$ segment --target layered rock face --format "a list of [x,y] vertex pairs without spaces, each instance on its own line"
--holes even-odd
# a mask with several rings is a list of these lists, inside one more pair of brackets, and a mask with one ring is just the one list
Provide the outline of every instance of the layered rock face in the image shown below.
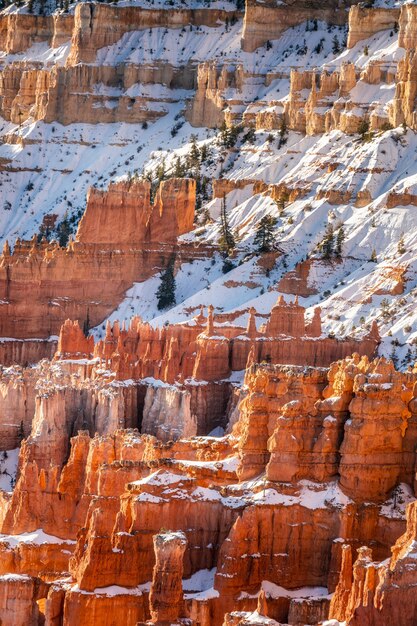
[[[164,444],[135,430],[117,430],[117,423],[108,424],[106,434],[92,438],[86,431],[68,439],[79,421],[74,399],[67,403],[65,397],[71,393],[60,372],[53,370],[61,386],[59,406],[68,406],[66,412],[54,410],[45,388],[37,403],[31,433],[21,446],[18,480],[13,494],[1,493],[1,582],[6,598],[19,597],[19,603],[0,603],[0,617],[8,623],[10,611],[28,621],[43,612],[46,624],[112,623],[122,615],[126,624],[179,623],[208,626],[257,623],[318,624],[330,617],[351,624],[377,624],[395,612],[410,592],[417,574],[411,550],[415,540],[415,504],[409,504],[406,527],[405,506],[414,499],[415,440],[414,405],[415,373],[400,374],[389,361],[356,356],[333,363],[330,370],[277,365],[252,365],[246,372],[247,395],[231,435],[221,438],[194,437]],[[411,600],[400,624],[412,624],[414,604]],[[351,437],[356,421],[364,431],[358,441]],[[355,451],[355,465],[347,463],[346,446]],[[398,440],[394,423],[403,419],[403,436]],[[68,361],[67,375],[75,376],[75,362]],[[353,551],[359,547],[359,557],[352,569]],[[390,565],[385,560],[397,539]],[[377,396],[380,419],[373,418]],[[358,498],[346,478],[358,485]],[[366,475],[367,490],[356,480]],[[398,468],[387,479],[386,466]],[[388,432],[384,414],[394,421]],[[78,376],[87,365],[79,360]],[[363,545],[371,546],[375,561]]]
[[[190,24],[198,26],[202,25],[214,27],[219,21],[225,21],[226,17],[230,19],[234,15],[239,15],[239,12],[233,12],[203,8],[191,10],[187,9],[177,9],[173,10],[161,9],[144,9],[140,7],[123,7],[120,11],[118,7],[97,5],[86,3],[77,6],[75,12],[71,54],[68,60],[68,64],[76,64],[82,62],[90,63],[95,60],[97,50],[115,43],[127,32],[159,27],[166,28],[181,28]],[[102,28],[103,22],[107,27]]]
[[358,5],[350,7],[349,16],[349,25],[348,48],[352,48],[360,41],[369,37],[381,31],[395,28],[400,16],[400,9],[396,8],[374,7],[370,8]]
[[348,14],[347,9],[351,3],[347,2],[335,7],[333,2],[318,3],[314,2],[310,3],[299,1],[287,5],[278,3],[274,0],[270,0],[266,3],[255,0],[249,0],[246,4],[245,20],[242,38],[242,49],[248,52],[252,52],[269,40],[278,38],[281,33],[291,27],[304,22],[308,19],[319,19],[329,23],[342,24],[346,22]]
[[[170,103],[180,103],[187,108],[186,117],[194,126],[219,127],[225,121],[230,124],[242,121],[259,129],[277,129],[284,119],[289,128],[313,135],[336,128],[348,133],[355,133],[361,121],[370,117],[372,129],[380,129],[390,123],[400,123],[404,117],[411,126],[415,125],[409,108],[413,86],[403,59],[398,62],[399,74],[396,78],[397,63],[370,62],[366,68],[350,63],[347,71],[343,67],[327,68],[320,77],[321,86],[317,94],[314,88],[306,102],[297,91],[295,84],[290,85],[290,105],[286,98],[251,101],[251,84],[262,83],[266,89],[275,78],[290,77],[291,72],[254,72],[243,56],[238,60],[209,58],[202,61],[195,49],[180,60],[161,58],[117,63],[112,55],[130,35],[139,36],[149,29],[182,34],[188,28],[217,30],[220,24],[234,24],[242,18],[242,11],[211,8],[168,8],[121,7],[81,3],[75,6],[74,15],[38,16],[18,13],[3,16],[4,48],[7,53],[22,52],[37,42],[47,42],[53,52],[63,45],[68,49],[64,59],[51,66],[42,62],[15,60],[0,71],[0,109],[3,116],[17,124],[31,118],[49,123],[56,121],[66,125],[74,123],[140,123],[154,121],[167,113]],[[391,8],[350,6],[350,1],[339,5],[299,2],[289,5],[251,0],[247,2],[241,34],[241,44],[243,52],[253,52],[281,36],[285,30],[318,20],[335,25],[349,24],[348,48],[386,29],[399,29],[399,44],[412,52],[414,15],[412,7]],[[395,83],[397,92],[389,107],[378,108],[372,100],[368,103],[362,96],[364,85],[381,85],[381,92]],[[186,104],[182,90],[188,90],[192,100]],[[312,88],[310,70],[303,79]],[[332,77],[325,79],[330,70]]]
[[[88,319],[89,326],[98,324],[113,310],[133,281],[144,280],[166,265],[177,250],[176,237],[192,228],[195,202],[195,182],[187,179],[171,179],[163,183],[157,193],[154,204],[150,203],[149,182],[127,182],[111,185],[107,192],[91,190],[88,197],[87,208],[79,226],[75,241],[62,248],[55,242],[17,241],[12,254],[7,245],[0,260],[0,288],[2,300],[0,322],[1,336],[23,337],[47,337],[58,334],[61,325],[67,318],[78,319],[82,324]],[[186,246],[181,251],[185,258],[198,258],[200,251]],[[38,354],[38,359],[46,356],[45,351]],[[39,348],[45,350],[40,342]]]

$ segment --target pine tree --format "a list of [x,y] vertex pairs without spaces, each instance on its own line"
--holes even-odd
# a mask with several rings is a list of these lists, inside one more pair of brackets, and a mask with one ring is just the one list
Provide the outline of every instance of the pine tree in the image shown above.
[[185,168],[183,164],[182,163],[180,156],[178,156],[175,163],[174,173],[174,177],[179,178],[183,178],[185,175]]
[[176,283],[174,274],[175,256],[172,256],[166,269],[161,276],[161,282],[156,293],[157,299],[157,306],[158,310],[163,310],[175,304],[176,302],[175,292],[176,288]]
[[197,139],[195,135],[191,135],[191,147],[190,152],[188,156],[188,163],[190,168],[198,168],[200,164],[200,153],[199,149],[197,145]]
[[224,195],[222,200],[221,207],[221,213],[220,217],[221,221],[221,235],[219,239],[219,246],[221,251],[225,256],[229,256],[231,251],[235,248],[235,240],[229,225],[228,220],[226,202],[226,196]]
[[373,249],[371,255],[370,261],[373,262],[377,263],[377,254],[375,249]]
[[366,119],[362,119],[359,124],[358,127],[358,132],[361,136],[362,141],[364,141],[369,131],[369,123]]
[[284,114],[281,120],[279,132],[279,141],[278,148],[280,148],[286,144],[287,142],[287,127],[286,122]]
[[390,358],[396,369],[398,366],[398,357],[397,355],[395,346],[393,346],[392,349],[390,356]]
[[334,251],[334,230],[332,225],[328,224],[326,228],[325,235],[320,245],[321,250],[323,255],[323,258],[328,259],[330,258]]
[[87,338],[90,328],[90,324],[89,309],[87,306],[87,311],[85,321],[84,319],[83,330],[84,334]]
[[166,165],[165,160],[164,158],[158,167],[157,166],[156,172],[156,176],[159,182],[160,182],[163,180],[164,180],[166,173]]
[[207,144],[203,144],[200,150],[200,159],[201,163],[205,162],[208,158],[209,154],[209,152]]
[[333,54],[336,54],[340,52],[340,46],[339,41],[336,35],[335,35],[332,40],[332,48]]
[[67,244],[71,233],[71,230],[69,222],[67,216],[65,216],[63,220],[59,225],[57,229],[59,245],[62,247],[66,247]]
[[261,253],[270,252],[273,248],[275,238],[274,229],[277,223],[277,218],[270,215],[262,217],[257,227],[254,242],[258,252]]
[[341,257],[342,255],[342,251],[343,245],[345,238],[345,234],[343,226],[341,226],[338,231],[336,239],[335,252],[336,256]]

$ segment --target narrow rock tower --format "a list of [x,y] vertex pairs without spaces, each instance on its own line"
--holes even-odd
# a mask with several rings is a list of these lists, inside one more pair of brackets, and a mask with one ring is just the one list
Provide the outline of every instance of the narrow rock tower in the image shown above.
[[187,543],[186,535],[181,532],[161,532],[153,536],[155,557],[156,561],[153,572],[153,578],[149,598],[151,618],[151,624],[170,624],[180,617],[183,598],[182,582],[183,572],[183,558]]

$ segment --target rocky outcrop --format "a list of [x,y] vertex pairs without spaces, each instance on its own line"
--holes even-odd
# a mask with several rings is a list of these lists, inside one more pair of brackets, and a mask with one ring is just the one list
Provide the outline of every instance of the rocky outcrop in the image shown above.
[[[119,380],[153,377],[171,384],[177,381],[186,384],[188,378],[207,382],[227,380],[231,372],[245,369],[249,356],[254,362],[287,363],[297,365],[307,362],[326,367],[332,360],[346,356],[356,351],[362,355],[373,356],[380,339],[376,325],[362,340],[345,339],[341,340],[322,336],[320,310],[316,309],[311,320],[306,322],[304,309],[297,301],[287,303],[281,295],[265,323],[257,330],[255,309],[250,310],[247,328],[222,322],[215,324],[214,307],[209,305],[207,319],[202,312],[192,320],[155,329],[138,318],[133,318],[128,329],[121,329],[118,322],[113,325],[107,324],[105,337],[94,346],[94,356],[105,361],[107,366],[115,372]],[[73,329],[71,324],[61,328],[60,345],[71,345]],[[72,356],[68,351],[67,356],[78,358],[79,353],[88,353],[92,346],[83,340]]]
[[172,533],[168,532],[154,535],[155,565],[149,599],[150,605],[151,623],[172,622],[181,616],[183,596],[182,584],[183,572],[183,558],[187,543],[186,536],[181,532]]
[[223,95],[223,91],[229,88],[235,88],[241,91],[244,79],[242,66],[237,68],[233,65],[228,66],[227,64],[220,67],[215,63],[208,62],[199,64],[197,74],[197,91],[186,112],[186,118],[192,126],[214,128],[219,128],[225,121],[225,111],[226,103]]
[[39,587],[42,587],[42,582],[25,575],[8,574],[0,577],[0,618],[2,626],[36,626],[39,622],[40,616],[38,606],[36,601],[40,596]]
[[117,42],[126,32],[154,28],[180,28],[190,25],[215,27],[219,21],[224,21],[240,15],[239,11],[227,11],[208,8],[190,9],[177,8],[173,9],[145,9],[141,7],[120,7],[90,3],[82,3],[75,7],[71,52],[67,64],[75,65],[81,62],[86,63],[94,62],[97,50]]
[[[26,338],[38,337],[43,338],[58,334],[61,324],[67,319],[79,320],[81,326],[94,326],[102,321],[117,305],[133,282],[145,280],[166,266],[174,253],[179,252],[175,238],[191,228],[194,218],[195,182],[187,179],[171,179],[164,182],[157,193],[154,205],[149,204],[149,183],[132,181],[110,185],[108,192],[90,191],[85,214],[80,223],[75,242],[71,242],[64,249],[55,242],[37,242],[36,238],[25,242],[17,241],[11,255],[7,245],[0,261],[0,289],[2,300],[0,315],[0,332],[3,337]],[[182,246],[182,258],[198,258],[202,253],[196,246]]]
[[363,547],[358,550],[358,556],[353,565],[350,546],[344,546],[344,552],[342,568],[338,585],[330,606],[330,616],[344,622],[348,626],[358,626],[364,624],[375,626],[394,619],[401,626],[408,626],[414,623],[417,615],[417,605],[415,596],[413,592],[417,568],[415,551],[416,531],[416,502],[408,505],[407,514],[407,529],[392,548],[392,557],[385,562],[379,563],[372,560],[372,552],[369,548]]
[[92,244],[107,247],[111,245],[136,247],[144,243],[155,242],[174,243],[178,236],[190,231],[193,227],[196,191],[196,185],[193,179],[171,179],[162,182],[158,189],[153,206],[150,200],[150,182],[142,180],[114,183],[105,191],[92,188],[88,194],[86,211],[81,220],[75,240],[84,244]]
[[[355,395],[349,406],[350,418],[346,424],[343,443],[341,447],[340,484],[345,493],[360,501],[383,501],[398,483],[402,470],[405,435],[411,414],[408,405],[412,397],[412,380],[408,375],[396,372],[392,364],[381,360],[371,365],[368,371],[356,376],[353,390]],[[384,426],[377,424],[377,420],[383,420]],[[389,438],[380,434],[390,432]]]
[[349,31],[347,44],[348,48],[352,48],[360,41],[368,38],[380,31],[388,29],[393,29],[398,27],[398,22],[400,15],[400,8],[371,7],[367,7],[359,5],[355,5],[350,8],[349,15]]
[[344,3],[339,7],[335,7],[333,2],[316,3],[307,3],[302,0],[290,5],[277,3],[273,0],[266,2],[258,2],[258,0],[247,0],[242,38],[242,49],[247,52],[252,52],[269,40],[276,39],[287,29],[313,18],[319,19],[329,23],[342,24],[347,21],[348,15],[346,8],[350,3]]
[[[319,134],[337,129],[348,134],[353,134],[357,132],[360,124],[364,119],[369,121],[370,129],[375,130],[387,127],[391,118],[390,107],[381,107],[379,102],[366,102],[360,95],[367,85],[388,84],[394,84],[395,75],[378,61],[370,62],[360,73],[351,62],[343,63],[339,70],[331,72],[325,70],[318,74],[313,70],[291,70],[289,99],[285,102],[283,113],[290,128],[310,135]],[[329,198],[329,202],[337,204],[348,202],[349,198]],[[328,189],[326,195],[332,192]]]

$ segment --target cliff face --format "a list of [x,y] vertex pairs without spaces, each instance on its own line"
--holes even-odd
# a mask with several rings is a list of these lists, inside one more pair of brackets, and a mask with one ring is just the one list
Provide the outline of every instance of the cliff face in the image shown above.
[[[148,182],[126,182],[112,185],[107,192],[90,190],[85,214],[80,223],[75,242],[70,242],[66,248],[60,247],[57,242],[17,241],[12,255],[6,247],[0,262],[0,289],[3,300],[0,325],[2,335],[18,337],[47,337],[58,334],[60,326],[66,318],[79,319],[82,323],[88,318],[90,325],[98,324],[111,312],[134,281],[144,280],[166,265],[172,254],[178,250],[176,238],[192,228],[195,203],[195,181],[172,179],[163,183],[156,196],[154,205],[150,204]],[[183,247],[184,258],[199,257],[199,250]],[[45,352],[40,352],[38,358],[45,356]]]
[[87,198],[86,210],[77,230],[76,241],[83,244],[92,244],[105,247],[137,247],[146,243],[175,243],[179,236],[193,229],[196,187],[194,179],[171,179],[162,182],[157,192],[153,206],[150,200],[150,183],[146,181],[139,181],[116,183],[109,186],[108,190],[102,191],[92,188]]
[[381,31],[395,28],[398,22],[400,15],[400,8],[383,8],[377,7],[369,8],[357,5],[351,7],[349,14],[349,35],[347,44],[348,48],[352,48],[360,41],[368,38]]
[[118,41],[128,31],[138,31],[151,28],[180,28],[190,25],[214,27],[219,21],[225,21],[226,17],[230,19],[239,15],[237,11],[216,10],[203,8],[191,10],[181,9],[168,10],[146,9],[139,7],[124,7],[120,9],[112,6],[84,3],[76,6],[75,10],[71,52],[67,63],[75,65],[81,62],[90,63],[94,61],[98,49],[108,46]]
[[335,24],[342,24],[346,22],[348,15],[347,9],[351,3],[349,2],[343,3],[336,8],[332,2],[319,3],[315,2],[307,3],[302,0],[292,4],[278,3],[274,0],[269,0],[265,3],[254,0],[249,0],[246,4],[245,20],[242,37],[242,49],[248,52],[252,52],[269,40],[275,39],[288,28],[304,22],[309,19],[316,19]]

